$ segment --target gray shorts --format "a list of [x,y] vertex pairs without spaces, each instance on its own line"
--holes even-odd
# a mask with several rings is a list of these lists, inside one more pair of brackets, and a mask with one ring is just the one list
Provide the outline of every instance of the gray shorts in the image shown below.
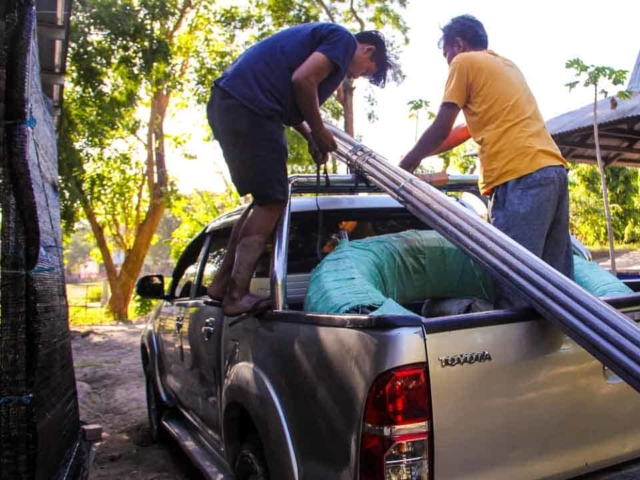
[[[569,229],[569,199],[567,170],[562,166],[550,166],[497,186],[491,193],[489,208],[489,219],[494,226],[568,277],[573,279],[573,262],[571,240]],[[494,304],[496,308],[517,308],[529,305],[515,288],[501,282],[494,282],[495,299]]]

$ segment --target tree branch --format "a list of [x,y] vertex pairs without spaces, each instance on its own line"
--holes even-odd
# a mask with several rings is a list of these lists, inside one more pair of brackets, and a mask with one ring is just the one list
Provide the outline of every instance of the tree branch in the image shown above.
[[146,151],[147,148],[147,144],[144,139],[143,139],[139,136],[137,132],[134,135],[134,136],[144,147]]
[[138,198],[136,203],[134,225],[135,225],[136,237],[138,234],[139,228],[141,220],[141,209],[142,199],[145,183],[146,174],[142,176],[140,184],[138,190]]
[[98,221],[94,210],[83,189],[79,179],[74,179],[74,185],[77,192],[80,204],[89,222],[104,263],[108,280],[112,289],[116,286],[117,277],[117,273],[110,250],[107,243],[103,228]]
[[172,43],[175,35],[180,28],[188,11],[192,6],[192,0],[185,0],[180,9],[179,15],[177,20],[173,27],[170,31],[168,35],[168,39],[170,43]]
[[119,221],[117,211],[116,213],[114,208],[111,214],[113,228],[111,233],[113,237],[115,243],[121,250],[126,251],[126,241],[121,232],[121,226]]
[[333,14],[329,8],[325,3],[323,0],[316,0],[316,3],[320,5],[327,15],[332,23],[338,23],[335,18]]
[[170,94],[158,91],[154,95],[154,100],[156,104],[156,115],[152,126],[153,130],[153,135],[155,139],[154,149],[155,157],[155,163],[157,178],[157,185],[161,191],[151,190],[151,198],[154,199],[164,197],[168,183],[165,157],[164,142],[164,121],[170,97]]
[[354,0],[350,0],[350,9],[354,17],[360,26],[360,31],[364,31],[365,29],[365,25],[364,21],[360,18],[354,6]]
[[150,193],[154,191],[155,184],[154,171],[155,173],[154,162],[154,136],[155,110],[156,112],[155,103],[155,94],[151,101],[149,123],[147,129],[147,140],[146,144],[147,156],[147,179]]

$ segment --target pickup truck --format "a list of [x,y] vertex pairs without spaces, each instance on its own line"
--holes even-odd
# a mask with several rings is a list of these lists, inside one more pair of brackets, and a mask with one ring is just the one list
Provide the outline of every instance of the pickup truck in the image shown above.
[[[290,178],[291,196],[267,254],[258,262],[251,291],[272,296],[273,308],[258,316],[224,317],[220,305],[207,297],[204,289],[219,267],[232,228],[243,210],[239,208],[214,220],[190,243],[178,261],[168,285],[160,274],[143,277],[137,283],[138,295],[159,300],[141,337],[141,356],[145,374],[150,428],[154,439],[173,436],[208,479],[335,479],[364,480],[640,478],[640,396],[606,367],[533,310],[495,310],[490,306],[479,311],[442,313],[438,316],[422,316],[425,301],[401,304],[407,313],[378,314],[367,311],[334,314],[304,310],[311,274],[337,243],[405,232],[432,230],[397,202],[354,175],[336,175],[326,184],[309,175]],[[481,213],[484,206],[473,176],[457,176],[443,189],[454,201]],[[607,297],[605,301],[635,320],[640,320],[640,292]],[[589,260],[589,253],[575,240],[573,253]],[[633,292],[640,291],[640,282],[627,281]]]

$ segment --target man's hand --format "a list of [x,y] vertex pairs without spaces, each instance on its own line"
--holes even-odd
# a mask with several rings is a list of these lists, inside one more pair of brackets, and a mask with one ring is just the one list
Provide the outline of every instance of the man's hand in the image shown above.
[[442,187],[448,184],[449,177],[446,172],[442,171],[443,172],[431,173],[426,173],[416,174],[416,177],[426,182],[435,187]]
[[327,152],[323,153],[317,146],[312,138],[308,138],[308,150],[315,163],[319,166],[327,163],[329,156]]
[[415,170],[420,163],[422,159],[412,150],[408,154],[404,156],[399,165],[399,167],[411,173]]
[[322,127],[311,131],[312,138],[315,144],[320,151],[325,154],[337,150],[337,145],[333,136],[323,125]]
[[442,150],[438,149],[447,138],[452,130],[453,124],[461,109],[455,104],[446,102],[441,105],[438,113],[431,126],[426,130],[418,141],[408,154],[404,157],[400,163],[400,167],[412,173],[424,158]]

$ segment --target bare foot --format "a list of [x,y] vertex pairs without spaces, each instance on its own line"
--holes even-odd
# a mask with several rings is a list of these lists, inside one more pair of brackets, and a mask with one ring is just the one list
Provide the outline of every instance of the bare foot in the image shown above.
[[246,295],[235,301],[226,300],[223,304],[223,313],[227,316],[231,317],[249,313],[254,314],[266,310],[271,307],[271,299],[248,293]]
[[225,297],[227,289],[228,283],[228,278],[224,279],[226,281],[219,280],[219,275],[213,278],[213,280],[207,288],[207,295],[214,300],[220,301],[222,302]]

